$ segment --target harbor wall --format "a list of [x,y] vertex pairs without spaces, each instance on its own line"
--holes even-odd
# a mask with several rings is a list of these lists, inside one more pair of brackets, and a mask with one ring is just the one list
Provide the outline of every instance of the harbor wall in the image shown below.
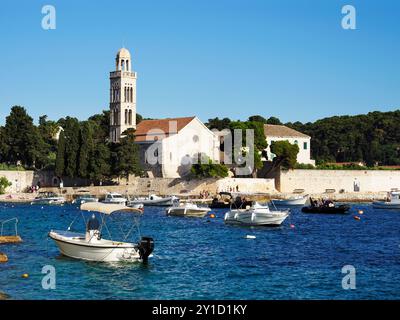
[[400,170],[314,170],[294,169],[296,170],[281,171],[276,178],[276,187],[278,191],[286,193],[292,193],[297,189],[299,190],[304,189],[304,193],[360,193],[373,192],[377,193],[381,192],[390,191],[391,189],[400,188]]
[[[130,177],[129,180],[121,181],[119,185],[107,186],[71,187],[67,187],[62,190],[64,195],[70,196],[78,194],[84,190],[100,197],[104,196],[108,192],[117,192],[123,194],[146,196],[153,193],[163,196],[171,195],[192,196],[199,196],[201,192],[208,191],[210,195],[214,195],[219,192],[224,191],[237,191],[245,193],[276,194],[274,179],[231,178],[217,179],[200,179],[186,180],[178,178],[148,178]],[[60,192],[59,188],[54,187],[45,189],[49,191]]]

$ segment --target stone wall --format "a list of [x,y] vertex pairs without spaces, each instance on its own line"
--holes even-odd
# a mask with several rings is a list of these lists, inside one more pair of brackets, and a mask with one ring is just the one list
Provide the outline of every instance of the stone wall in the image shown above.
[[[138,196],[146,196],[153,193],[164,196],[167,195],[176,195],[199,196],[200,192],[207,191],[212,195],[221,191],[230,191],[231,189],[235,191],[237,186],[240,192],[249,193],[257,193],[272,194],[276,192],[273,179],[240,179],[236,178],[214,179],[189,180],[166,178],[144,178],[132,177],[127,181],[121,182],[120,185],[111,186],[71,187],[63,188],[63,193],[68,196],[77,194],[84,190],[88,191],[93,194],[100,197],[104,196],[108,192],[117,192],[122,194],[126,194]],[[45,188],[50,191],[60,192],[59,188]]]
[[14,193],[25,192],[28,187],[32,186],[32,182],[34,181],[34,171],[8,171],[0,170],[0,177],[4,177],[8,179],[7,180],[11,182],[13,184],[8,188],[7,188],[6,192]]
[[396,170],[299,170],[294,170],[282,171],[276,178],[276,189],[282,192],[292,192],[296,189],[303,189],[307,193],[325,193],[329,188],[337,192],[378,192],[389,191],[394,188],[400,188],[400,171]]

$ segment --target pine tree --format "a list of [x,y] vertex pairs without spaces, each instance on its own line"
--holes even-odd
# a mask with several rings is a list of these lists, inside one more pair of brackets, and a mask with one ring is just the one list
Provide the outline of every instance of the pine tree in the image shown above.
[[61,131],[59,137],[57,149],[56,163],[55,166],[55,174],[60,177],[64,175],[65,165],[65,136],[64,131]]

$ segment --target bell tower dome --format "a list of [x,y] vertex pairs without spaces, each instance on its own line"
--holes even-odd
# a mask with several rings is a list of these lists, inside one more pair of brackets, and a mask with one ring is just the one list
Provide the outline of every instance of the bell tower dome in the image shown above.
[[136,82],[137,76],[136,72],[132,71],[131,53],[125,48],[121,48],[117,53],[116,58],[116,70],[110,73],[110,140],[113,142],[119,142],[120,138],[124,136],[124,133],[127,129],[136,128]]

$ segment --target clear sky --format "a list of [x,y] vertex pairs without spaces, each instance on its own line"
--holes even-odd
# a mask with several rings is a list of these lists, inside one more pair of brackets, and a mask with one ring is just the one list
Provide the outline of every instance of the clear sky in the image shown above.
[[[137,95],[137,112],[146,117],[171,117],[197,115],[204,121],[212,117],[226,117],[245,120],[249,115],[277,116],[283,121],[310,121],[333,115],[366,113],[373,110],[394,110],[400,106],[400,0],[348,0],[344,1],[330,0],[150,0],[105,1],[45,0],[0,0],[0,124],[4,124],[11,105],[23,105],[35,119],[44,114],[55,120],[68,115],[82,119],[108,108],[109,88],[109,72],[115,68],[115,54],[123,45],[131,51],[134,70],[138,72]],[[353,4],[357,11],[357,30],[344,30],[341,26],[341,7],[347,4]],[[56,7],[57,30],[41,29],[42,7],[45,3]]]

